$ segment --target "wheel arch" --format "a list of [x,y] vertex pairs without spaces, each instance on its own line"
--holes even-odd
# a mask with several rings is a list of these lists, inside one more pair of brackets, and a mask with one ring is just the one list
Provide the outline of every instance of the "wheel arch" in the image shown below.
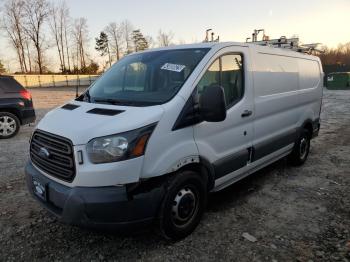
[[195,172],[199,174],[205,178],[206,179],[208,191],[210,191],[214,188],[215,182],[215,175],[213,166],[212,166],[208,160],[202,157],[199,157],[200,161],[195,163],[189,163],[183,166],[174,172],[172,173],[177,173],[186,170],[190,170]]
[[303,129],[306,129],[308,132],[310,140],[311,139],[313,132],[313,121],[310,119],[308,119],[304,121],[300,131]]
[[0,112],[4,113],[5,112],[10,113],[16,116],[18,119],[20,123],[21,124],[22,124],[22,120],[21,118],[20,111],[18,109],[14,108],[0,108]]

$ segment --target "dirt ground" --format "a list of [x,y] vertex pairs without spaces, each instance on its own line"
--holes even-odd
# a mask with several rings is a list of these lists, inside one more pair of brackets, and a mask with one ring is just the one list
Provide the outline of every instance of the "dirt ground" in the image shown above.
[[[179,242],[167,242],[151,231],[127,236],[90,231],[61,224],[38,205],[29,195],[26,189],[23,169],[28,157],[29,138],[34,126],[22,128],[18,136],[9,140],[0,140],[0,261],[183,261],[350,261],[350,91],[325,91],[322,117],[322,127],[319,137],[312,141],[311,153],[305,165],[297,168],[289,166],[286,161],[282,160],[223,191],[210,196],[206,214],[196,231],[190,236]],[[32,90],[39,120],[48,110],[74,97],[74,89],[52,89]],[[243,233],[248,233],[258,240],[252,242],[243,237]]]

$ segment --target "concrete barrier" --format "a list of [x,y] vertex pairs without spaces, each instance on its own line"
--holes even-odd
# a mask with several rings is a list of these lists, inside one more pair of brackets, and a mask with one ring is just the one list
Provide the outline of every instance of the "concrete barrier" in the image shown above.
[[17,81],[27,88],[48,87],[67,87],[84,86],[88,86],[92,84],[100,75],[12,75]]

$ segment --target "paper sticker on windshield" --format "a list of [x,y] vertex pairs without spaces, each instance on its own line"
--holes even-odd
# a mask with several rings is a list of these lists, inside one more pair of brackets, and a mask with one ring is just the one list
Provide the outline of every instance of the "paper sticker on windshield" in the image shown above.
[[183,65],[176,64],[167,63],[165,64],[160,68],[163,70],[167,70],[176,72],[180,72],[187,66]]

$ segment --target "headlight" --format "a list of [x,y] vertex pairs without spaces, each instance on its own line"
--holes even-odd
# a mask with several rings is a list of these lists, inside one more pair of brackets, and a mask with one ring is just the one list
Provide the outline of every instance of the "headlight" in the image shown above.
[[89,158],[91,162],[96,164],[101,163],[106,163],[119,161],[128,159],[138,157],[144,154],[148,140],[152,133],[156,125],[157,124],[153,124],[142,128],[138,129],[127,132],[120,134],[97,138],[90,141],[87,145],[87,151]]

